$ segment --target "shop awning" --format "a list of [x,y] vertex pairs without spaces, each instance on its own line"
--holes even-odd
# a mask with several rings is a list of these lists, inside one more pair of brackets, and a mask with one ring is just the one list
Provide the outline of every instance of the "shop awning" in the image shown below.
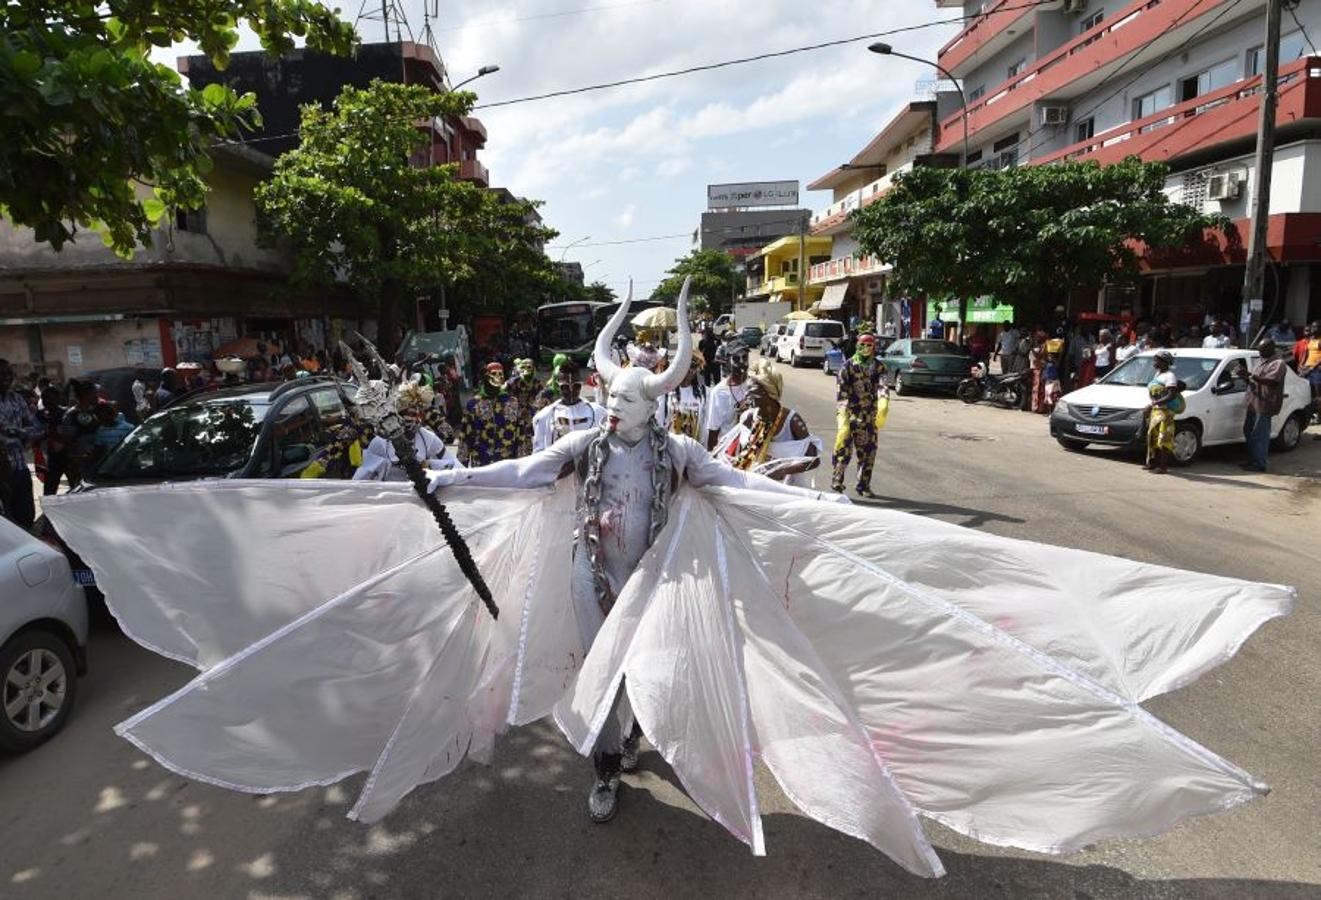
[[848,288],[848,283],[828,283],[819,304],[819,308],[824,311],[837,310],[843,307]]

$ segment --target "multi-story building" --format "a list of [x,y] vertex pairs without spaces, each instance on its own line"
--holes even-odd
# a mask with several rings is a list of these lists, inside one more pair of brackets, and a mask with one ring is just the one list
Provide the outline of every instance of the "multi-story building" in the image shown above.
[[[211,83],[223,83],[239,93],[255,93],[263,124],[245,139],[274,157],[297,146],[301,105],[316,103],[328,108],[344,86],[365,87],[374,79],[395,83],[421,84],[440,92],[448,90],[446,66],[428,44],[405,41],[361,45],[352,59],[299,49],[278,58],[262,51],[233,53],[225,70],[217,70],[207,56],[180,57],[177,67],[195,89]],[[476,156],[488,140],[484,125],[474,116],[454,116],[420,124],[431,136],[423,162],[434,164],[458,163],[458,176],[487,188],[490,184],[489,172]]]
[[790,301],[795,309],[804,310],[821,299],[825,285],[802,283],[799,271],[824,262],[830,258],[832,239],[828,236],[801,236],[796,234],[770,242],[745,260],[746,286],[746,299],[750,301]]
[[856,317],[871,322],[886,332],[904,336],[913,327],[912,306],[896,296],[886,299],[887,277],[893,267],[860,251],[854,238],[852,212],[876,201],[888,191],[896,176],[922,165],[958,165],[958,156],[934,154],[939,104],[949,105],[942,94],[941,100],[914,101],[905,105],[866,146],[845,163],[807,184],[807,190],[832,191],[832,203],[812,215],[810,229],[813,236],[830,236],[833,240],[831,259],[814,264],[809,271],[809,283],[821,289],[820,311],[847,319]]
[[[1167,192],[1171,198],[1233,219],[1245,245],[1256,175],[1253,159],[1261,97],[1266,0],[1067,0],[1030,4],[1017,0],[936,0],[937,7],[961,7],[971,19],[939,53],[938,61],[963,83],[969,105],[941,118],[936,150],[961,153],[966,122],[969,165],[999,167],[1073,160],[1114,162],[1131,155],[1172,166]],[[1275,278],[1267,278],[1266,321],[1283,316],[1296,323],[1321,315],[1321,123],[1321,56],[1311,37],[1321,38],[1321,3],[1310,0],[1285,11],[1281,45],[1278,124],[1268,243]],[[1222,241],[1219,248],[1201,248],[1169,258],[1147,257],[1148,274],[1139,293],[1102,292],[1097,310],[1197,324],[1207,315],[1238,322],[1245,247]]]
[[273,159],[248,147],[229,145],[214,150],[205,207],[168,216],[153,233],[151,247],[140,247],[130,260],[115,255],[94,232],[82,231],[59,251],[35,240],[31,230],[0,222],[0,354],[23,370],[36,369],[60,380],[94,370],[124,366],[161,367],[187,361],[209,362],[215,349],[241,336],[261,336],[286,346],[298,341],[321,349],[331,345],[338,336],[358,330],[374,334],[374,321],[363,321],[361,304],[347,293],[334,291],[300,292],[289,289],[291,258],[285,250],[259,243],[252,189],[271,172]]

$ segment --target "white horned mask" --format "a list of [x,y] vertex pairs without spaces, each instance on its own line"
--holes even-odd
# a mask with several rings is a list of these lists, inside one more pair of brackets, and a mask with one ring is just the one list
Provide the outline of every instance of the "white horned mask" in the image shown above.
[[687,306],[691,277],[685,279],[678,301],[677,315],[678,345],[676,356],[667,369],[658,374],[636,366],[622,369],[611,360],[610,350],[616,334],[626,320],[633,297],[632,284],[625,300],[598,336],[595,344],[594,359],[597,372],[609,391],[606,427],[628,442],[633,443],[645,436],[656,410],[659,398],[677,388],[687,373],[692,355],[692,338],[688,321]]

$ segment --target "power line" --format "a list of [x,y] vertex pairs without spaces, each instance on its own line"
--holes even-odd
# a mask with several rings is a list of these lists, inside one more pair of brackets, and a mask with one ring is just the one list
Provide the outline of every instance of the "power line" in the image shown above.
[[565,249],[570,246],[579,247],[613,246],[685,238],[691,238],[691,232],[683,233],[622,240],[585,243],[579,243],[571,245],[548,245],[545,249]]
[[1318,51],[1316,46],[1313,42],[1305,27],[1296,14],[1296,8],[1300,0],[1296,0],[1291,4],[1286,2],[1283,7],[1287,11],[1306,41],[1313,55],[1317,55]]
[[[734,59],[592,85],[476,105],[473,110],[497,108],[517,104],[580,94],[740,65],[905,33],[951,24],[957,24],[985,15],[979,12],[969,15],[939,20],[841,39]],[[1017,10],[1039,7],[1054,0],[1033,0],[1018,6],[1004,7],[995,11],[996,14]]]

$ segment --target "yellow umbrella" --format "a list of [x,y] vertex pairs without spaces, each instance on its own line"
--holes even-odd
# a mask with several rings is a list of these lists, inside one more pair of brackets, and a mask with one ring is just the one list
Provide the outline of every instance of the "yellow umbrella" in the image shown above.
[[677,313],[675,309],[664,307],[654,307],[640,313],[632,319],[632,325],[637,328],[658,329],[671,329],[677,327]]
[[817,318],[818,317],[808,311],[802,310],[798,310],[787,314],[782,318],[789,321],[810,320]]

